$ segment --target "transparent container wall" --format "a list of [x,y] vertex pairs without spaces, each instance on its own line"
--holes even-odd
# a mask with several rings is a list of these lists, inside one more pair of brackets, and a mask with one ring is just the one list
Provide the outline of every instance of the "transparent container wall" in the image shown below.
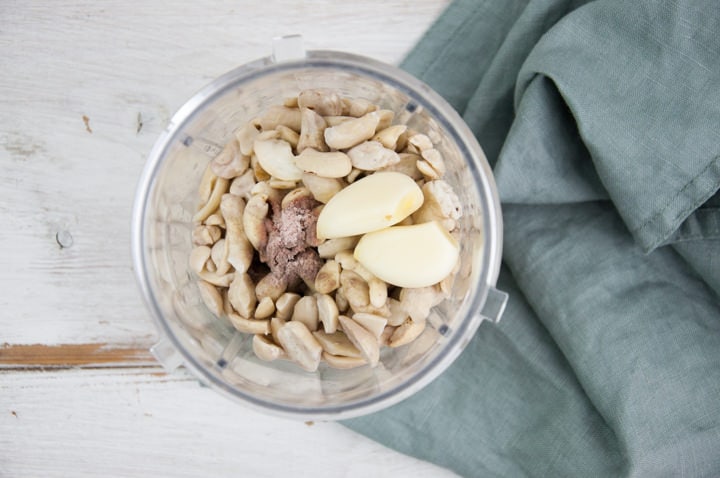
[[[484,300],[488,288],[478,278],[485,255],[482,226],[483,218],[480,188],[455,142],[443,132],[422,106],[398,90],[371,77],[349,70],[339,72],[337,68],[302,65],[249,78],[241,84],[228,88],[192,114],[181,129],[172,137],[153,179],[155,183],[148,198],[144,225],[146,272],[159,313],[177,342],[195,361],[191,368],[202,371],[213,384],[251,402],[280,410],[344,408],[352,404],[387,395],[415,379],[420,371],[428,369],[441,353],[458,354],[468,339],[454,345],[451,352],[444,350],[457,334],[471,326],[468,322],[479,321],[476,309]],[[433,310],[424,334],[411,344],[396,349],[384,348],[378,368],[363,367],[351,370],[334,370],[322,364],[318,372],[309,374],[288,361],[263,362],[252,353],[252,336],[235,332],[228,319],[213,316],[202,303],[187,264],[191,247],[192,216],[197,207],[197,190],[200,179],[208,163],[231,137],[234,130],[270,107],[306,88],[332,88],[349,97],[364,98],[396,112],[394,123],[427,133],[443,154],[448,170],[445,178],[460,196],[464,210],[457,237],[461,245],[461,267],[452,290],[452,297]]]

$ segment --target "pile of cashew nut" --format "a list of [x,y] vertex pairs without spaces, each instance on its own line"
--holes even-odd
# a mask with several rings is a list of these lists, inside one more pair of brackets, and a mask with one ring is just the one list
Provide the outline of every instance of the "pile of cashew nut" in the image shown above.
[[[318,239],[313,222],[328,202],[348,186],[374,174],[392,172],[407,176],[422,190],[421,205],[398,224],[413,225],[436,221],[450,237],[456,235],[462,211],[457,195],[443,177],[446,171],[444,160],[427,135],[392,122],[395,114],[363,99],[351,99],[329,90],[305,90],[237,129],[222,151],[209,164],[198,187],[200,203],[195,216],[189,267],[197,275],[197,287],[204,303],[215,316],[227,318],[238,331],[252,335],[253,352],[262,360],[290,359],[306,371],[316,371],[322,362],[339,369],[378,365],[381,347],[399,347],[410,343],[423,333],[431,309],[449,296],[460,261],[441,281],[421,287],[400,287],[378,278],[353,255],[361,235]],[[269,246],[279,229],[294,241],[290,246],[304,262],[289,273],[276,267],[295,267],[293,256],[285,266],[270,267]],[[303,215],[290,225],[278,223],[282,214],[296,214]],[[313,230],[304,230],[302,224],[312,224]]]

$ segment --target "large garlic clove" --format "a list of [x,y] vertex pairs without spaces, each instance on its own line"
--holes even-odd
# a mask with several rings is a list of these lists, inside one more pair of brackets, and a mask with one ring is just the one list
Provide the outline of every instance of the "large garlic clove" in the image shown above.
[[257,160],[262,168],[272,176],[279,179],[297,181],[301,179],[303,171],[295,165],[295,158],[292,152],[291,145],[285,141],[277,139],[268,139],[266,140],[256,140],[254,143],[254,150]]
[[459,255],[459,246],[455,239],[436,221],[408,226],[396,226],[369,233],[362,237],[355,248],[354,256],[363,266],[377,277],[392,285],[411,288],[428,286],[437,283],[451,273]]
[[394,172],[378,172],[354,182],[333,196],[324,207],[318,218],[317,225],[317,238],[327,239],[357,235],[385,228],[401,221],[422,206],[423,194],[417,184],[406,175]]

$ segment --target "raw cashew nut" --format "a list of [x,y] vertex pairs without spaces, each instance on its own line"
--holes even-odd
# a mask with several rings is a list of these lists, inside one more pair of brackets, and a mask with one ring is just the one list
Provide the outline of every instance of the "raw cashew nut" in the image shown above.
[[233,266],[238,273],[242,273],[247,272],[252,262],[254,254],[254,249],[247,237],[243,225],[244,219],[245,203],[241,197],[230,194],[225,194],[221,201],[220,209],[225,219],[226,225],[226,230],[225,243],[227,250],[227,262]]
[[213,225],[198,225],[193,229],[192,236],[192,241],[195,246],[211,245],[218,241],[221,237],[222,233],[220,227]]
[[322,347],[305,325],[304,323],[297,321],[290,321],[281,326],[277,333],[277,339],[287,354],[289,358],[299,365],[303,369],[310,372],[316,371],[319,365],[322,352]]
[[333,116],[342,114],[344,103],[342,98],[335,91],[328,89],[310,89],[300,92],[297,98],[298,107],[302,110],[304,108],[314,110],[318,115],[327,116]]
[[261,250],[267,242],[267,231],[264,223],[269,211],[269,207],[267,203],[267,195],[259,194],[251,197],[245,207],[243,215],[243,229],[247,238],[256,250]]
[[254,176],[254,172],[250,169],[249,169],[244,173],[232,180],[229,190],[229,193],[234,195],[239,196],[246,200],[250,199],[250,192],[253,187],[256,183]]
[[387,319],[389,326],[398,326],[402,324],[409,316],[407,312],[400,301],[391,297],[386,300],[390,310],[390,314]]
[[193,249],[190,254],[189,261],[189,265],[190,269],[199,274],[205,269],[205,265],[208,260],[211,256],[211,248],[207,246],[198,246]]
[[340,275],[340,281],[343,293],[352,309],[356,311],[368,305],[369,303],[369,293],[368,284],[355,272],[348,270],[343,270]]
[[303,171],[316,174],[318,176],[328,178],[340,178],[346,176],[352,169],[351,159],[347,154],[338,151],[334,152],[321,152],[311,148],[306,148],[295,158],[295,165]]
[[340,264],[333,260],[328,260],[319,270],[315,280],[315,287],[316,291],[322,294],[328,294],[337,289],[340,285]]
[[227,192],[229,185],[229,180],[224,178],[216,178],[212,191],[206,203],[197,211],[193,217],[193,222],[201,222],[218,209],[222,195]]
[[251,278],[247,273],[237,273],[234,278],[229,287],[228,294],[228,299],[233,307],[242,317],[247,318],[253,317],[257,301],[255,293],[255,288]]
[[278,333],[280,329],[287,321],[274,317],[270,319],[270,332],[273,339],[278,345],[280,343],[278,339]]
[[233,280],[235,275],[234,273],[229,273],[222,275],[220,275],[214,272],[211,272],[206,269],[199,272],[198,275],[200,278],[210,283],[219,287],[228,287]]
[[418,322],[424,321],[428,316],[432,307],[440,303],[444,298],[442,294],[432,285],[427,287],[413,288],[403,288],[400,293],[399,299],[403,308],[413,321]]
[[326,259],[335,257],[339,252],[353,249],[357,244],[361,236],[346,236],[327,240],[318,246],[318,253],[320,257]]
[[270,297],[266,296],[259,301],[256,307],[254,315],[254,319],[266,319],[270,317],[275,311],[275,305],[273,301]]
[[379,131],[371,140],[381,143],[384,147],[394,151],[397,150],[399,138],[407,129],[407,125],[393,125],[395,126],[390,126]]
[[278,125],[275,130],[278,132],[278,139],[285,141],[290,144],[292,148],[297,148],[300,140],[300,135],[289,127],[282,125]]
[[417,148],[421,152],[425,150],[433,148],[433,143],[427,135],[423,134],[414,134],[408,138],[408,142]]
[[416,165],[417,169],[421,172],[424,177],[429,180],[434,180],[439,179],[440,175],[427,161],[423,160],[417,160]]
[[292,152],[291,146],[288,142],[278,139],[273,139],[261,140],[257,139],[254,144],[254,149],[257,160],[262,168],[273,177],[283,180],[290,180],[297,181],[301,179],[302,174],[302,170],[295,165],[295,158]]
[[408,319],[395,330],[389,340],[389,347],[397,347],[408,344],[417,338],[424,331],[426,324],[426,320],[416,321]]
[[340,149],[350,148],[372,137],[375,133],[375,131],[380,119],[374,111],[359,118],[353,119],[332,127],[325,129],[324,134],[326,144],[331,148]]
[[217,316],[223,315],[223,300],[221,294],[215,286],[207,282],[200,280],[197,284],[202,300],[210,311]]
[[269,320],[260,320],[248,319],[239,315],[234,313],[227,314],[227,315],[231,323],[235,328],[237,330],[244,333],[266,335],[270,333],[270,329]]
[[327,126],[325,120],[316,112],[304,106],[301,110],[302,119],[301,130],[298,141],[296,143],[296,151],[299,153],[303,152],[305,149],[310,148],[320,151],[328,151],[329,149],[324,140],[324,132]]
[[380,171],[398,172],[407,176],[414,180],[418,180],[424,177],[417,167],[417,162],[422,159],[420,155],[409,153],[399,153],[399,162],[381,169]]
[[211,250],[211,258],[216,267],[214,272],[219,275],[223,275],[227,273],[230,269],[231,265],[228,261],[228,252],[227,241],[223,238],[214,244]]
[[338,321],[339,311],[337,305],[331,296],[327,294],[315,294],[319,321],[323,324],[323,330],[327,333],[332,333],[336,331],[338,326]]
[[301,114],[299,109],[295,108],[289,108],[285,106],[278,105],[274,105],[269,107],[267,111],[257,122],[264,132],[265,131],[273,130],[279,125],[284,125],[299,133],[301,129]]
[[379,345],[376,337],[370,332],[348,317],[341,315],[339,320],[345,334],[353,344],[361,353],[364,359],[374,368],[379,362]]
[[377,315],[359,312],[352,315],[352,319],[375,336],[378,340],[387,324],[387,319]]
[[312,173],[304,172],[301,179],[305,186],[313,195],[314,199],[322,203],[326,203],[345,186],[340,179],[319,176]]
[[317,330],[319,323],[318,309],[315,297],[311,296],[304,296],[295,304],[291,320],[302,322],[311,331]]
[[446,171],[446,167],[442,156],[438,150],[432,148],[421,151],[422,158],[433,168],[440,177],[444,175]]
[[250,160],[249,156],[246,156],[241,153],[238,141],[234,139],[227,143],[221,152],[211,161],[210,166],[213,172],[219,177],[227,179],[231,179],[240,175],[248,169]]
[[367,363],[364,358],[359,357],[355,357],[339,356],[331,354],[327,352],[323,352],[321,358],[331,367],[337,369],[350,369],[362,366]]
[[299,294],[290,292],[285,292],[276,300],[275,305],[276,313],[276,317],[283,320],[288,320],[291,318],[295,305],[300,299],[301,296]]
[[269,361],[276,360],[285,356],[285,352],[282,348],[271,341],[266,335],[256,334],[253,338],[252,344],[255,355],[262,360]]
[[248,123],[238,129],[234,133],[238,143],[241,154],[247,156],[251,156],[253,152],[253,145],[255,140],[259,133],[259,131],[252,123]]
[[396,164],[400,161],[400,157],[394,150],[386,148],[383,144],[377,141],[366,141],[348,150],[347,154],[353,166],[358,169],[368,171],[374,171]]
[[207,219],[203,222],[208,226],[217,226],[224,229],[225,225],[224,219],[221,214],[220,214],[216,212],[207,217]]
[[333,333],[329,333],[319,330],[312,333],[325,351],[336,356],[356,357],[358,358],[363,357],[361,353],[343,332],[338,331]]
[[354,117],[361,117],[371,112],[378,110],[378,106],[366,99],[362,98],[342,98],[343,107],[342,114]]
[[282,294],[287,290],[287,283],[281,278],[271,273],[267,273],[262,279],[260,279],[255,287],[255,292],[258,299],[261,300],[265,297],[270,297],[273,301],[277,301]]
[[417,223],[421,223],[430,222],[434,220],[438,221],[447,230],[454,230],[457,221],[462,215],[462,206],[458,197],[455,193],[450,185],[444,180],[434,180],[426,183],[421,187],[424,198],[423,204],[413,215],[413,220]]

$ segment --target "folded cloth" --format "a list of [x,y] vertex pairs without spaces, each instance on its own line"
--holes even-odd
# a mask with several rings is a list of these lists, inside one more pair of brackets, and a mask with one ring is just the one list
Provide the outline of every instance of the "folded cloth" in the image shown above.
[[720,476],[720,148],[720,6],[713,0],[682,1],[458,0],[452,3],[409,55],[402,66],[434,88],[458,110],[475,133],[494,169],[504,211],[504,264],[498,287],[511,295],[501,323],[484,323],[459,359],[433,383],[409,399],[379,413],[344,422],[348,426],[402,452],[443,465],[464,476]]

